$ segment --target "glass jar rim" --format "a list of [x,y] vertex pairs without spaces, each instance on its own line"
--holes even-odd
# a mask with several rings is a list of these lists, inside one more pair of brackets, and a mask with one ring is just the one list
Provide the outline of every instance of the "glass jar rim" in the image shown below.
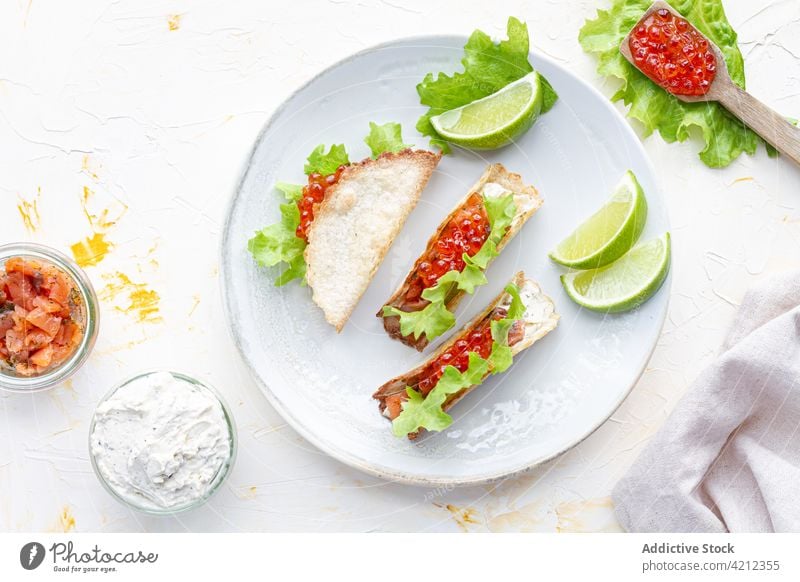
[[31,257],[49,262],[66,273],[75,284],[81,296],[84,305],[86,321],[83,336],[80,343],[69,358],[56,367],[43,374],[32,376],[12,376],[0,370],[0,388],[9,392],[24,393],[41,391],[51,388],[72,376],[87,360],[94,346],[99,329],[99,306],[97,296],[91,281],[83,270],[70,258],[56,249],[36,243],[20,242],[0,245],[0,266],[14,256]]
[[[237,431],[235,421],[231,410],[221,393],[211,384],[185,373],[164,368],[155,368],[138,372],[112,387],[98,402],[91,420],[88,433],[89,456],[93,470],[101,484],[111,496],[123,504],[139,512],[159,516],[168,516],[182,513],[201,506],[220,489],[230,473],[235,462],[238,452]],[[228,429],[229,443],[229,455],[210,482],[208,489],[202,496],[180,505],[174,507],[162,508],[150,505],[141,505],[136,503],[131,499],[122,495],[112,487],[100,470],[92,450],[92,440],[96,423],[96,411],[98,407],[109,399],[118,391],[133,382],[151,375],[165,372],[177,379],[182,380],[206,390],[219,402]]]

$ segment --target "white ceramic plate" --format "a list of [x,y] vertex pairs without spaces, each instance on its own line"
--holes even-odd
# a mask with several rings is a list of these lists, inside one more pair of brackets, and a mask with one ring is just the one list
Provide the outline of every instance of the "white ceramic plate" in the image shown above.
[[[302,183],[304,159],[317,144],[345,143],[353,161],[370,154],[363,141],[370,122],[401,121],[406,142],[425,149],[429,143],[413,129],[423,110],[414,87],[429,72],[459,70],[465,37],[433,36],[391,42],[357,54],[325,70],[290,97],[273,115],[258,139],[230,207],[222,248],[224,299],[235,343],[269,401],[299,433],[326,453],[354,467],[382,477],[417,484],[472,484],[493,480],[528,469],[574,446],[601,425],[621,403],[640,375],[657,340],[667,308],[669,281],[658,295],[637,311],[612,317],[581,310],[566,297],[558,279],[563,270],[548,260],[546,252],[603,203],[625,170],[635,170],[649,201],[649,218],[643,241],[669,229],[665,206],[645,151],[627,123],[601,94],[551,60],[531,53],[531,63],[553,84],[561,99],[519,142],[501,150],[482,153],[461,151],[445,156],[343,332],[337,335],[311,300],[310,289],[294,283],[278,289],[271,284],[277,272],[257,267],[245,247],[254,231],[278,220],[279,195],[271,188],[279,180]],[[501,162],[540,190],[545,204],[488,270],[490,283],[462,301],[458,313],[459,325],[483,308],[520,268],[543,285],[562,315],[558,329],[518,357],[510,371],[490,379],[451,410],[455,422],[446,432],[428,435],[414,443],[392,437],[390,423],[380,415],[371,393],[388,379],[418,364],[424,356],[387,337],[375,313],[398,285],[435,228],[490,162]]]

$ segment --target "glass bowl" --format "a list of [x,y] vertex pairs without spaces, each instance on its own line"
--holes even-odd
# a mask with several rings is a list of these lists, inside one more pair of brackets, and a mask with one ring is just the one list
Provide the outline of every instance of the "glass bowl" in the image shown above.
[[96,411],[93,416],[89,430],[89,454],[93,470],[103,487],[116,499],[134,510],[148,514],[165,516],[185,512],[203,505],[222,486],[234,464],[237,454],[237,432],[233,416],[227,404],[219,392],[210,385],[197,379],[185,374],[168,370],[158,369],[139,373],[114,387],[98,402],[98,406],[109,399],[118,391],[124,388],[133,382],[157,373],[166,372],[170,374],[175,378],[192,384],[210,393],[219,402],[227,425],[229,438],[229,455],[208,485],[206,492],[202,496],[179,505],[168,507],[160,507],[142,497],[141,503],[136,497],[123,494],[115,489],[103,474],[92,451],[92,437],[95,431],[96,419]]
[[81,297],[82,306],[78,316],[84,321],[80,322],[84,336],[72,355],[62,363],[41,374],[30,376],[22,376],[0,364],[0,389],[16,392],[32,392],[48,389],[64,381],[76,372],[87,360],[94,346],[99,328],[99,310],[97,297],[91,282],[81,268],[65,255],[54,249],[34,243],[13,243],[0,246],[0,268],[11,257],[20,257],[39,260],[53,265],[67,274],[74,283]]

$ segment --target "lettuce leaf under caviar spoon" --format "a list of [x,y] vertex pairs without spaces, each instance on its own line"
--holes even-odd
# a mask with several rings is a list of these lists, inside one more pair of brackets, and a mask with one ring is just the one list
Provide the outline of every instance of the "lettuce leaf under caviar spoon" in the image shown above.
[[620,52],[626,59],[649,78],[680,100],[687,102],[717,101],[780,152],[800,165],[800,129],[733,82],[729,74],[725,60],[718,46],[688,22],[672,6],[661,0],[656,0],[623,40],[620,46]]

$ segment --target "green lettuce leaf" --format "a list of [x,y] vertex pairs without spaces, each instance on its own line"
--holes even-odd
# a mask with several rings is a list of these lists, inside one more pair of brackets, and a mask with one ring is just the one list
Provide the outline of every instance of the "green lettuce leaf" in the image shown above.
[[468,368],[462,373],[452,366],[447,366],[434,389],[425,397],[411,387],[406,388],[408,399],[403,405],[403,410],[393,422],[393,434],[398,437],[403,437],[422,428],[434,431],[442,431],[452,423],[452,417],[441,408],[449,396],[455,394],[469,387],[480,383],[489,372],[489,363],[474,352],[470,352]]
[[302,193],[302,186],[280,182],[275,186],[285,197],[288,202],[280,205],[281,219],[279,223],[270,225],[257,232],[248,242],[248,249],[259,265],[270,267],[283,263],[287,263],[287,267],[275,281],[276,286],[281,286],[295,279],[302,279],[305,275],[305,263],[303,255],[306,245],[304,240],[295,236],[295,232],[300,220],[300,214],[296,201]]
[[463,271],[451,270],[438,279],[435,285],[424,290],[421,297],[431,303],[421,310],[408,312],[392,307],[384,307],[383,316],[398,316],[401,333],[405,336],[413,334],[414,339],[418,339],[424,334],[429,342],[443,334],[455,325],[455,317],[445,305],[449,297],[458,290],[472,295],[476,288],[488,282],[484,272],[488,265],[498,254],[497,246],[506,234],[516,213],[513,192],[497,197],[483,197],[490,226],[490,235],[476,254],[471,257],[465,253],[461,256],[466,264]]
[[319,144],[308,157],[307,162],[304,167],[304,172],[308,175],[315,173],[326,175],[333,174],[342,165],[348,165],[350,161],[344,145],[340,144],[336,144],[332,145],[327,153],[325,153],[325,145]]
[[[403,403],[401,412],[393,422],[393,432],[396,437],[403,437],[418,430],[441,431],[452,424],[452,417],[443,410],[443,406],[449,396],[482,382],[487,375],[505,372],[513,362],[513,353],[508,344],[508,332],[515,321],[522,317],[526,309],[522,303],[517,285],[510,283],[505,289],[513,298],[506,318],[491,323],[493,339],[492,349],[488,358],[484,359],[474,352],[468,354],[468,367],[463,373],[451,365],[447,366],[435,387],[424,397],[410,386],[405,387],[408,400]],[[495,329],[506,331],[500,333],[501,337],[495,337]]]
[[399,317],[400,330],[403,336],[413,335],[416,340],[424,333],[429,340],[441,335],[454,326],[456,320],[454,314],[447,309],[443,302],[431,302],[422,310],[410,312],[406,312],[392,306],[384,306],[383,313],[384,317],[395,315]]
[[392,122],[381,125],[370,122],[370,132],[364,141],[371,150],[373,160],[385,152],[395,153],[411,147],[410,145],[403,143],[401,124]]
[[[296,203],[302,197],[303,185],[293,184],[282,182],[277,182],[274,188],[283,194],[287,201],[294,202]],[[298,225],[299,223],[299,215],[298,217]]]
[[[429,119],[443,112],[457,108],[492,94],[534,70],[528,60],[529,49],[528,25],[511,16],[507,24],[508,39],[495,44],[487,34],[479,30],[473,32],[464,48],[462,63],[464,71],[455,73],[451,76],[441,72],[436,76],[430,72],[416,88],[422,104],[430,109],[418,120],[416,128],[422,135],[431,137],[431,143],[449,153],[449,145],[438,136]],[[544,91],[542,113],[548,111],[557,99],[557,95],[550,84],[542,77]]]
[[[598,10],[596,18],[585,23],[579,34],[579,41],[584,51],[598,55],[598,73],[622,80],[622,86],[612,98],[613,102],[621,99],[629,107],[628,116],[642,122],[646,136],[657,130],[668,143],[687,140],[693,129],[698,130],[705,145],[698,156],[709,167],[725,167],[743,153],[753,154],[762,140],[752,131],[717,103],[684,103],[658,86],[632,65],[619,53],[619,44],[651,4],[651,0],[612,0],[610,10]],[[741,87],[745,86],[744,62],[737,44],[737,36],[726,18],[721,0],[671,0],[670,4],[703,33],[716,43],[722,52],[733,81]]]

